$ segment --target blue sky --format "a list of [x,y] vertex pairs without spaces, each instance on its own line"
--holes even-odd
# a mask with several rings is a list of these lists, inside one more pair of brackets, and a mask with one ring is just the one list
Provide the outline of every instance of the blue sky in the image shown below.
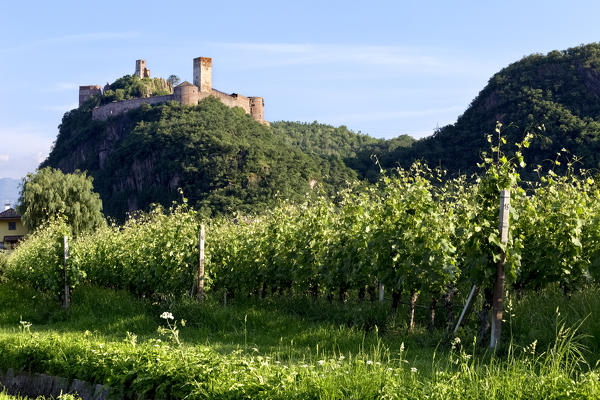
[[437,127],[455,122],[494,72],[526,55],[571,47],[600,40],[597,18],[600,13],[600,2],[584,1],[367,1],[230,1],[226,2],[178,1],[24,1],[0,2],[0,177],[19,178],[34,170],[49,152],[64,112],[77,106],[78,86],[111,82],[123,75],[133,73],[136,59],[145,58],[153,77],[175,75],[192,81],[192,58],[200,56],[213,57],[213,86],[218,90],[265,97],[265,118],[269,120],[314,121],[339,125],[377,137],[389,138],[405,133],[417,137],[428,135]]

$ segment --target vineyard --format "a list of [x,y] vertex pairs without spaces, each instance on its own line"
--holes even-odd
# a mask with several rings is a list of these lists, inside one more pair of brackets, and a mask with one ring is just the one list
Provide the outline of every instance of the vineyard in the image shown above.
[[[255,216],[205,218],[187,204],[186,198],[166,211],[159,207],[148,213],[133,216],[123,225],[112,224],[75,237],[63,219],[56,218],[34,232],[14,252],[0,256],[0,372],[14,369],[109,385],[125,398],[364,398],[551,398],[596,398],[600,390],[597,368],[600,351],[597,284],[600,277],[600,195],[596,179],[584,171],[576,174],[568,161],[569,174],[558,176],[551,170],[540,174],[537,182],[522,182],[518,171],[523,162],[520,152],[525,140],[509,160],[496,145],[482,163],[483,173],[477,177],[451,177],[417,162],[409,170],[384,171],[377,185],[354,184],[332,198],[315,190],[301,204],[282,201],[279,206]],[[505,300],[506,340],[490,353],[485,350],[499,264],[503,266],[506,280],[500,298]],[[470,290],[479,293],[462,328],[451,334]],[[510,190],[510,203],[504,234],[499,228],[500,192]],[[68,312],[59,305],[72,295]]]
[[[67,268],[63,265],[63,235],[71,235],[65,223],[58,218],[38,230],[7,259],[4,274],[7,280],[28,284],[41,291],[62,296],[66,271],[71,288],[84,283],[108,288],[125,289],[139,296],[160,298],[193,295],[198,282],[198,240],[200,225],[206,225],[206,273],[203,280],[208,296],[225,301],[240,297],[303,296],[343,302],[351,298],[374,301],[384,290],[394,312],[402,301],[410,303],[409,330],[414,326],[414,308],[420,302],[430,309],[428,325],[431,331],[436,328],[435,309],[445,304],[444,327],[455,323],[453,300],[457,293],[464,295],[475,284],[483,295],[483,311],[490,307],[497,263],[504,257],[508,290],[519,294],[557,284],[567,294],[596,282],[600,273],[600,208],[598,183],[586,173],[557,176],[552,170],[540,175],[538,182],[521,182],[518,170],[523,161],[519,150],[527,144],[527,137],[512,159],[507,159],[495,145],[483,163],[484,173],[479,177],[460,177],[449,179],[441,171],[416,163],[408,170],[387,171],[375,186],[353,185],[334,197],[311,193],[303,204],[283,203],[259,216],[205,219],[188,207],[185,199],[168,210],[159,209],[130,219],[122,226],[111,225],[71,240]],[[501,240],[498,228],[499,194],[504,188],[511,191],[510,223],[506,244]]]

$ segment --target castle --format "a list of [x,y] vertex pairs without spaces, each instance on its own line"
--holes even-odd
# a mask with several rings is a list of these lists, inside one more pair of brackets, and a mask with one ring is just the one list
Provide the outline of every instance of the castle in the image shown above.
[[[268,125],[268,121],[264,121],[264,99],[260,97],[247,97],[236,93],[228,94],[212,88],[212,58],[198,57],[193,60],[193,84],[186,81],[173,88],[173,94],[131,99],[114,102],[97,107],[92,110],[92,119],[97,120],[105,120],[110,117],[121,114],[145,104],[157,104],[172,101],[176,101],[183,105],[196,105],[201,100],[209,96],[213,96],[217,98],[224,104],[230,107],[240,107],[256,121]],[[97,85],[79,86],[79,102],[80,106],[93,95],[102,95],[102,88]],[[135,74],[140,78],[150,78],[150,71],[146,66],[145,60],[136,60],[136,67]]]

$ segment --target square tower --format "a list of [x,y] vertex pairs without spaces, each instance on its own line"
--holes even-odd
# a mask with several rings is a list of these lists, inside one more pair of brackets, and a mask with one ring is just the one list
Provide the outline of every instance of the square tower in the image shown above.
[[149,78],[150,76],[150,71],[146,66],[145,60],[141,59],[140,60],[136,60],[136,66],[135,75],[137,75],[140,79],[143,78]]
[[198,57],[193,60],[193,84],[198,87],[200,93],[212,93],[212,59],[205,57]]
[[80,106],[84,103],[91,97],[95,95],[102,95],[102,90],[100,86],[98,85],[87,85],[85,86],[79,86],[79,106]]

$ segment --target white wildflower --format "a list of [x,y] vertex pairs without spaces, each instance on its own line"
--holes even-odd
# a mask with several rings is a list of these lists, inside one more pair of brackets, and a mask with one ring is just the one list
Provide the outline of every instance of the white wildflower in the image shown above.
[[416,373],[418,371],[417,368],[413,367],[411,367],[411,373]]
[[318,363],[320,365],[322,365],[326,362],[323,360],[319,360]]
[[368,365],[372,365],[374,363],[370,360],[367,360],[366,364]]
[[160,316],[160,318],[167,320],[170,319],[174,319],[174,316],[169,312],[163,312]]

